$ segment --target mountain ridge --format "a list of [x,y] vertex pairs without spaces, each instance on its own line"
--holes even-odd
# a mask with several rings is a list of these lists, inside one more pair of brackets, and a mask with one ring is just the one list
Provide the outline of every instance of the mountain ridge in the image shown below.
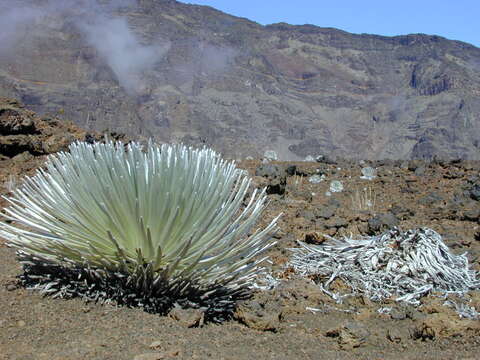
[[[275,150],[282,159],[301,159],[308,155],[323,155],[368,159],[453,158],[480,159],[480,105],[475,99],[480,93],[480,49],[470,44],[433,35],[413,34],[392,37],[370,34],[351,34],[339,29],[281,23],[264,25],[223,13],[211,7],[185,4],[174,1],[140,0],[130,7],[80,9],[74,5],[67,11],[49,11],[48,15],[22,25],[36,36],[28,36],[29,43],[16,41],[11,54],[0,53],[0,96],[17,97],[37,112],[63,113],[65,117],[90,130],[110,129],[144,137],[152,136],[161,141],[180,141],[197,145],[206,144],[232,157],[261,156],[265,150]],[[113,29],[125,34],[138,57],[145,59],[140,68],[138,59],[109,45],[108,33]],[[86,22],[81,16],[95,18]]]

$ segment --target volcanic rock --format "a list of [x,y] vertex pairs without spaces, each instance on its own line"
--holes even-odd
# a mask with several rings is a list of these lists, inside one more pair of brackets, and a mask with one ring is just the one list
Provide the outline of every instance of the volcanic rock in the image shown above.
[[[73,121],[88,130],[120,132],[154,138],[163,141],[181,141],[188,144],[212,146],[223,153],[236,158],[251,155],[259,159],[266,150],[276,151],[280,160],[302,160],[308,155],[323,154],[316,160],[329,164],[340,158],[389,159],[480,159],[480,101],[480,49],[469,44],[432,35],[414,34],[391,37],[365,34],[352,34],[338,29],[280,23],[263,26],[247,19],[235,17],[205,6],[192,5],[170,0],[141,0],[128,7],[110,6],[99,15],[97,9],[76,2],[31,21],[25,20],[9,38],[9,52],[0,54],[0,95],[18,98],[38,112],[54,114]],[[100,38],[112,25],[124,24],[119,39],[129,39],[138,51],[105,51],[116,45]],[[30,123],[19,118],[6,126],[18,134],[33,130]],[[129,73],[132,67],[139,66],[139,54],[151,54],[140,71]],[[35,4],[41,13],[41,2],[24,0]]]

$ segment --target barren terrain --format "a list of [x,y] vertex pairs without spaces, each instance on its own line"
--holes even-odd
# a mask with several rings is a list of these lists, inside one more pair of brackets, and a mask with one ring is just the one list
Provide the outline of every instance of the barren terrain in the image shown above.
[[[438,232],[454,253],[468,252],[472,267],[480,271],[480,163],[472,161],[382,161],[362,163],[324,159],[320,162],[276,163],[262,164],[260,160],[242,161],[239,166],[248,170],[253,177],[256,186],[269,186],[271,203],[264,217],[265,222],[283,211],[275,247],[270,250],[271,264],[266,264],[281,281],[275,289],[255,292],[252,298],[240,302],[232,319],[222,324],[203,323],[199,311],[175,309],[165,317],[140,310],[85,302],[80,299],[63,300],[46,297],[20,286],[16,277],[23,272],[15,258],[15,253],[0,240],[0,359],[206,359],[319,359],[351,358],[360,359],[473,359],[478,357],[480,328],[479,320],[461,318],[440,299],[432,296],[424,297],[420,307],[406,306],[392,300],[376,303],[361,295],[350,298],[342,304],[338,304],[322,292],[312,280],[298,276],[286,264],[290,256],[289,248],[298,246],[297,241],[324,241],[322,234],[333,236],[378,234],[396,224],[405,230],[425,226]],[[1,99],[0,105],[0,192],[5,195],[14,187],[20,185],[22,176],[32,174],[43,162],[46,155],[62,149],[71,141],[97,138],[70,124],[46,117],[40,118],[13,100]],[[361,179],[361,167],[376,167],[377,177],[372,180]],[[344,186],[343,192],[325,195],[332,180],[340,180]],[[480,292],[469,293],[470,304],[480,311]],[[325,179],[315,185],[308,180],[315,174],[325,175]],[[377,311],[386,306],[393,308],[388,315]],[[340,291],[346,286],[338,281],[333,287]]]
[[[109,129],[134,135],[152,136],[161,141],[175,141],[198,145],[206,144],[231,157],[261,156],[268,149],[276,150],[282,160],[302,160],[308,155],[326,155],[369,159],[456,158],[480,160],[480,102],[480,49],[468,44],[432,35],[416,34],[389,37],[367,34],[352,34],[338,29],[281,23],[264,26],[249,20],[225,14],[210,7],[186,4],[171,0],[96,1],[80,2],[72,0],[0,0],[0,14],[4,35],[0,45],[0,95],[19,99],[36,111],[54,113],[89,130],[103,131]],[[23,5],[28,9],[20,19],[14,13],[23,12]],[[127,8],[114,5],[131,3]]]

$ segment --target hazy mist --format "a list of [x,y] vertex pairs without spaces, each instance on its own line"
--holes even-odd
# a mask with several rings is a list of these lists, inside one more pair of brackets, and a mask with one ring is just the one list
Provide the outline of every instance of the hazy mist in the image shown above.
[[42,1],[26,0],[22,1],[0,0],[0,21],[2,28],[0,35],[0,56],[15,52],[15,47],[21,42],[24,47],[30,36],[40,37],[43,28],[35,25],[40,24],[52,24],[58,21],[58,17],[74,24],[77,29],[83,36],[87,44],[95,48],[98,53],[108,65],[115,75],[119,83],[128,93],[133,94],[137,93],[141,85],[141,77],[144,72],[153,68],[155,64],[168,50],[169,44],[153,45],[143,44],[129,26],[126,18],[118,15],[111,15],[117,10],[134,2],[130,0],[117,0],[108,2],[97,0],[48,0]]

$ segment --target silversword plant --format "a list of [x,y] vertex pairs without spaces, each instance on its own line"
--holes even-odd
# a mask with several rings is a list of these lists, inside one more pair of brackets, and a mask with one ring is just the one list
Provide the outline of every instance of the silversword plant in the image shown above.
[[26,284],[52,294],[65,297],[79,295],[97,300],[113,300],[131,305],[150,306],[152,311],[179,299],[199,303],[208,298],[240,291],[251,284],[254,277],[263,269],[258,265],[263,259],[257,256],[274,244],[270,239],[276,225],[277,218],[263,229],[251,232],[266,205],[266,192],[256,190],[246,199],[251,181],[245,171],[236,168],[235,163],[225,161],[211,149],[195,149],[181,145],[162,145],[130,143],[125,149],[124,144],[111,142],[90,144],[78,142],[70,146],[69,151],[50,156],[44,168],[31,178],[26,178],[22,186],[14,190],[4,215],[8,221],[0,224],[0,233],[16,251],[26,271],[22,278]]

